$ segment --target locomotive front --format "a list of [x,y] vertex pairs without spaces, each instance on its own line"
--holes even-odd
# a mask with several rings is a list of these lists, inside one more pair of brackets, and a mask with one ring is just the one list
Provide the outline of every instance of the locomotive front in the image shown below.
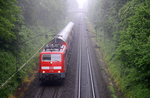
[[40,55],[40,69],[39,67],[40,79],[42,80],[57,79],[61,79],[65,78],[65,71],[64,66],[65,68],[64,59],[64,54],[63,52],[53,51],[48,51],[50,52],[46,51],[48,52],[41,52]]

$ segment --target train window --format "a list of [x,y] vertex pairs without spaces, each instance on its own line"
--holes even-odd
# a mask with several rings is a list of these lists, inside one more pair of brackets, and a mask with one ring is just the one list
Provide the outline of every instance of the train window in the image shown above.
[[44,61],[51,61],[51,54],[43,54],[42,59]]
[[42,59],[44,61],[61,61],[61,54],[43,54]]
[[61,61],[61,54],[51,54],[51,61]]

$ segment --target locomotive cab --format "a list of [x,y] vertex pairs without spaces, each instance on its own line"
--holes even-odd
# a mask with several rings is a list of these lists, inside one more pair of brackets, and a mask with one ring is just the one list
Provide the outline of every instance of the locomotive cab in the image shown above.
[[44,49],[44,51],[40,53],[40,69],[39,67],[40,79],[43,80],[48,79],[47,77],[51,78],[55,78],[54,77],[59,79],[60,78],[65,78],[65,60],[64,55],[66,48],[66,46],[64,45],[60,45],[62,46],[56,45],[58,46],[57,49],[55,45],[54,47],[56,48],[50,49]]

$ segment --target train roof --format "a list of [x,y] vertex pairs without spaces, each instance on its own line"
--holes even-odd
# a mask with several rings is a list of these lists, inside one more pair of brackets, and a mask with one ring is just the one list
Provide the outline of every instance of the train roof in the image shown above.
[[67,41],[68,37],[70,34],[73,28],[74,24],[73,22],[69,22],[67,26],[59,33],[54,37],[58,39],[59,39],[65,42]]
[[74,25],[74,23],[73,22],[69,22],[65,28],[52,39],[46,46],[41,53],[41,54],[54,53],[64,53],[67,47],[67,43],[68,37],[69,37]]
[[39,54],[47,54],[52,53],[50,54],[60,53],[64,53],[66,49],[66,45],[63,45],[59,48],[53,48],[43,49],[43,51]]

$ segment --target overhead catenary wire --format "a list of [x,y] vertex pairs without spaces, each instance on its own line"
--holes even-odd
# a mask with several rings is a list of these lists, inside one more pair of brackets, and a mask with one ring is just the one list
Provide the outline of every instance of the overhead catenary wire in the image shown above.
[[36,53],[32,55],[31,58],[30,58],[19,68],[18,69],[18,70],[9,77],[5,82],[0,85],[0,89],[4,87],[14,76],[26,66],[35,56],[47,43],[45,44],[43,44],[42,47],[41,47],[35,52]]

